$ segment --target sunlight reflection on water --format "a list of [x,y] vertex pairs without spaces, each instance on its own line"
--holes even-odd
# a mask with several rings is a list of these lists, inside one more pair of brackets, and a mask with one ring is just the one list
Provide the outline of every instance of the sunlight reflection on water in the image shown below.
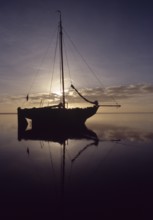
[[153,191],[152,187],[153,181],[152,175],[153,167],[152,157],[153,153],[153,133],[152,129],[153,125],[153,119],[152,114],[98,114],[86,122],[88,128],[95,132],[99,139],[99,143],[87,137],[80,139],[72,138],[65,141],[64,174],[62,165],[63,157],[63,145],[54,141],[40,140],[24,140],[18,141],[17,120],[16,115],[0,115],[0,125],[1,129],[0,140],[0,158],[1,164],[0,168],[1,178],[1,186],[3,190],[1,197],[1,202],[4,210],[12,210],[13,214],[19,216],[26,208],[26,214],[33,214],[35,217],[43,212],[55,214],[64,198],[64,208],[65,216],[72,216],[77,212],[85,213],[85,216],[92,214],[95,216],[95,213],[102,214],[102,206],[104,209],[111,208],[130,208],[134,209],[148,207],[152,208],[152,202]]

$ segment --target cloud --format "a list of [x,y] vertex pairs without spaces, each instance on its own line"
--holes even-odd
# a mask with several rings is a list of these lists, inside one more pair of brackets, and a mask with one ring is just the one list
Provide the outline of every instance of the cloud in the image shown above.
[[[107,87],[106,89],[99,88],[87,89],[88,88],[79,90],[80,93],[88,99],[94,100],[105,101],[111,101],[115,99],[118,100],[124,99],[128,99],[139,96],[153,94],[153,85],[143,84],[137,84],[133,85],[132,84],[128,85],[124,85],[111,87]],[[68,97],[73,99],[78,101],[79,97],[73,94],[71,97],[68,94]]]
[[114,97],[119,100],[122,99],[127,99],[132,98],[138,96],[153,94],[153,85],[149,84],[151,85],[145,84],[134,84],[136,85],[131,84],[130,85],[126,85],[113,87],[106,88],[106,89],[105,93],[107,97]]
[[[79,89],[79,91],[85,98],[90,100],[93,101],[97,100],[100,102],[109,102],[115,100],[119,101],[122,99],[129,99],[137,97],[140,97],[144,95],[148,95],[153,94],[153,85],[151,84],[137,84],[133,85],[132,84],[128,85],[123,85],[111,87],[107,87],[106,89],[98,88],[87,88]],[[29,94],[29,100],[28,100],[31,105],[34,104],[40,104],[40,102],[48,103],[50,104],[55,103],[59,103],[61,98],[62,97],[55,93],[48,94],[46,93],[40,93],[38,94]],[[21,101],[26,101],[26,95],[21,95],[23,96],[6,96],[0,97],[0,103],[18,103]],[[70,89],[66,94],[66,98],[69,103],[77,103],[84,102],[74,90]]]

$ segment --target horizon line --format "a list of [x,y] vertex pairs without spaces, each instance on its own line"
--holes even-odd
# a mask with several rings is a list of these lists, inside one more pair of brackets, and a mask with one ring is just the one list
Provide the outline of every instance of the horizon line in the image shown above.
[[[153,112],[153,111],[149,112],[98,112],[95,114],[152,114]],[[17,112],[0,112],[0,115],[6,115],[17,114]]]

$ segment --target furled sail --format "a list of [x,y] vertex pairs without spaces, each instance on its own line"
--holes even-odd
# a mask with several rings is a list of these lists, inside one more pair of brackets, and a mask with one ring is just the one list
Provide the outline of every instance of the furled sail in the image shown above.
[[79,96],[87,102],[88,102],[97,106],[99,105],[97,100],[95,101],[91,101],[86,98],[82,95],[81,94],[74,86],[74,85],[71,84],[71,87],[77,92]]

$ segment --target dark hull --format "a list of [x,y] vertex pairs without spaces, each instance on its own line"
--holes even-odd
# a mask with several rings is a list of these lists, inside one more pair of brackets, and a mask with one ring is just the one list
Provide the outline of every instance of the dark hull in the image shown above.
[[45,128],[49,127],[47,128],[54,127],[52,128],[65,127],[79,127],[80,125],[84,125],[86,120],[97,112],[98,106],[92,106],[94,107],[80,108],[66,109],[60,108],[56,108],[48,107],[38,108],[24,109],[18,108],[18,123],[20,128],[25,127],[26,129],[27,123],[26,118],[32,120],[32,129]]

